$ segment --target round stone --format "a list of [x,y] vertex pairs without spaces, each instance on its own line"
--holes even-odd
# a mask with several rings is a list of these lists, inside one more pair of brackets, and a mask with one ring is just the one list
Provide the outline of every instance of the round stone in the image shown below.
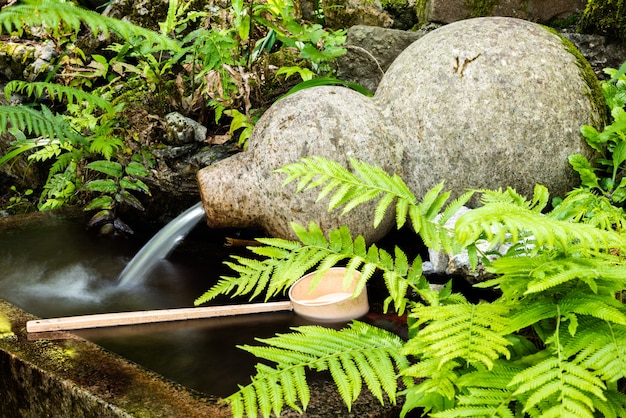
[[577,184],[577,176],[568,164],[568,156],[577,152],[590,157],[591,153],[579,131],[582,124],[601,125],[604,119],[604,103],[599,92],[597,80],[588,64],[569,42],[542,26],[514,18],[491,17],[466,20],[444,26],[415,41],[394,61],[381,82],[375,96],[391,132],[404,146],[404,155],[398,171],[418,198],[444,179],[446,188],[458,194],[469,188],[497,188],[509,186],[530,197],[536,183],[545,184],[554,195],[563,195]]
[[209,225],[216,227],[261,227],[271,236],[296,238],[289,224],[294,222],[307,226],[313,220],[325,231],[347,225],[354,236],[361,234],[370,242],[383,238],[393,224],[393,215],[388,216],[378,228],[372,228],[375,203],[362,205],[342,216],[340,210],[328,211],[328,197],[317,202],[318,188],[295,194],[296,182],[283,186],[286,175],[274,172],[286,164],[297,162],[304,157],[321,156],[347,166],[351,157],[380,167],[392,173],[399,164],[401,151],[388,136],[381,113],[371,99],[347,88],[334,86],[312,88],[300,91],[277,102],[264,114],[255,127],[246,151],[203,169],[199,172],[200,189]]

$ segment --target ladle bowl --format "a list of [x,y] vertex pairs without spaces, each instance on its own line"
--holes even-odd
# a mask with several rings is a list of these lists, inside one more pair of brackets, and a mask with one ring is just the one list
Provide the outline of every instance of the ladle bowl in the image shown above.
[[365,287],[356,297],[352,297],[360,278],[361,273],[355,270],[351,281],[345,286],[346,269],[342,267],[336,267],[328,270],[319,280],[314,289],[311,290],[311,285],[318,273],[314,272],[307,274],[294,283],[289,292],[289,297],[295,313],[301,316],[315,321],[330,322],[340,322],[358,318],[366,314],[369,310],[367,292]]

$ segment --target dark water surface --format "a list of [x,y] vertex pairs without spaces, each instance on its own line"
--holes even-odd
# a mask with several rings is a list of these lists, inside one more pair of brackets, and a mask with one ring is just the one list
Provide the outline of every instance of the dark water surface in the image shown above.
[[[85,231],[83,219],[73,220],[51,218],[25,227],[15,228],[0,228],[0,297],[41,318],[97,313],[187,307],[222,275],[231,273],[222,263],[233,250],[224,247],[225,236],[200,224],[168,259],[160,262],[142,285],[131,288],[120,287],[117,283],[118,275],[133,256],[149,238],[151,234],[131,239],[98,237],[95,233]],[[255,357],[236,348],[236,344],[254,344],[254,337],[269,337],[278,332],[285,332],[292,326],[309,324],[290,312],[284,312],[166,323],[75,331],[79,335],[185,386],[210,394],[225,396],[236,390],[238,384],[246,384],[254,370]]]

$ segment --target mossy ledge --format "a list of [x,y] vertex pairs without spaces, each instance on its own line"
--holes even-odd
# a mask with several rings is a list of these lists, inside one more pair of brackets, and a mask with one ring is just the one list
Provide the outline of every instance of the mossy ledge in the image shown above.
[[7,417],[110,417],[231,417],[230,410],[216,398],[195,392],[165,379],[70,333],[54,334],[54,340],[37,338],[36,334],[27,334],[25,328],[26,321],[37,318],[0,299],[0,310],[11,322],[13,334],[4,334],[0,341],[0,377],[2,392],[2,401],[0,405],[0,416]]

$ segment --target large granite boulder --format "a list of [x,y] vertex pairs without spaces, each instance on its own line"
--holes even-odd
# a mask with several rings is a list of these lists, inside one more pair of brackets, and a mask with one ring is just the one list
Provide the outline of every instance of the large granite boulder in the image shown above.
[[591,154],[579,132],[580,125],[601,125],[604,118],[604,106],[595,74],[573,45],[544,27],[513,18],[482,18],[463,21],[442,27],[417,40],[396,59],[383,78],[372,100],[344,88],[326,87],[308,89],[275,103],[256,126],[247,151],[201,170],[198,177],[209,226],[264,227],[270,235],[291,238],[290,221],[306,224],[313,219],[325,230],[347,224],[353,233],[363,234],[369,242],[380,238],[391,225],[391,218],[378,231],[372,228],[373,211],[371,205],[358,208],[345,217],[327,211],[327,201],[316,202],[317,190],[294,196],[292,187],[282,188],[283,176],[274,172],[277,168],[306,156],[319,155],[345,163],[348,157],[355,157],[401,175],[418,198],[441,180],[446,180],[446,188],[459,193],[468,188],[494,188],[512,186],[522,193],[531,194],[535,183],[543,183],[554,193],[563,194],[576,184],[576,177],[567,162],[567,156],[574,153]]
[[458,193],[467,188],[495,188],[511,186],[521,193],[531,197],[536,182],[546,185],[553,194],[561,196],[577,184],[577,175],[569,166],[567,156],[578,152],[591,158],[591,151],[578,131],[582,125],[598,125],[604,122],[605,103],[598,88],[597,80],[590,66],[570,42],[540,25],[512,18],[495,17],[465,20],[444,26],[417,40],[394,61],[379,85],[375,99],[385,116],[393,137],[405,143],[405,153],[401,166],[396,169],[418,197],[442,180],[446,180],[446,188]]

